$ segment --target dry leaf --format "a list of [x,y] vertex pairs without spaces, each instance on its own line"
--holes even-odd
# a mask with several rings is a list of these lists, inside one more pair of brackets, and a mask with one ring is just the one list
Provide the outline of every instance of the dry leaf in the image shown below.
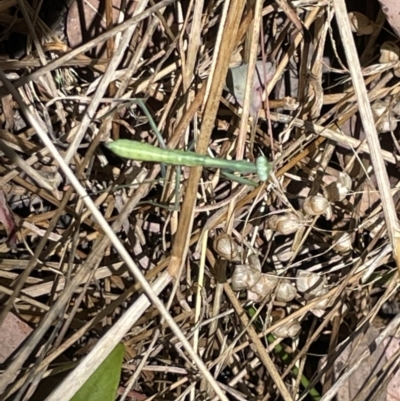
[[[245,91],[246,79],[248,64],[244,64],[238,67],[229,69],[226,85],[227,89],[234,95],[238,103],[243,107]],[[255,119],[262,104],[262,95],[265,84],[264,70],[262,61],[257,61],[256,65],[256,69],[253,80],[253,89],[250,101],[250,113]],[[272,63],[268,62],[267,61],[266,66],[267,81],[271,79],[275,73],[275,68]]]
[[392,28],[399,38],[400,38],[400,21],[399,17],[400,13],[400,2],[397,0],[379,0],[380,4],[389,24],[390,24]]
[[0,348],[0,363],[4,363],[8,358],[20,345],[29,335],[32,331],[32,328],[13,313],[9,312],[6,317],[1,327],[0,336],[0,342],[2,345]]
[[[391,379],[388,385],[387,392],[387,401],[400,401],[400,370],[397,370]],[[389,338],[384,340],[385,350],[385,356],[388,361],[400,348],[400,339],[395,337]]]
[[[372,378],[378,373],[385,363],[387,358],[387,346],[389,339],[386,339],[377,347],[369,357],[365,359],[339,390],[337,397],[337,401],[350,401],[356,398],[360,391],[362,391],[368,382]],[[377,328],[371,326],[359,343],[359,337],[343,351],[335,362],[334,367],[335,379],[338,379],[347,366],[354,364],[380,333]],[[383,391],[374,399],[379,401],[390,400],[399,400],[399,398],[389,398],[387,394]],[[369,401],[371,396],[371,390],[365,393],[363,397],[357,398],[360,401]],[[396,376],[394,376],[391,383],[392,383]],[[395,342],[399,343],[396,338]],[[397,397],[398,397],[398,388],[397,390]]]

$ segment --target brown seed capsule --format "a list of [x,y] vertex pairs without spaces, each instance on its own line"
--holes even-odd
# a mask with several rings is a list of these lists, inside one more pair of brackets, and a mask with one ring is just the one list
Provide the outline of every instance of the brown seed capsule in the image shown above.
[[234,272],[232,276],[232,289],[235,291],[239,291],[247,289],[247,290],[253,287],[260,281],[261,277],[261,273],[257,270],[252,268],[247,265],[239,265],[235,267]]
[[382,65],[383,64],[394,62],[399,60],[400,56],[400,50],[396,43],[389,41],[387,41],[382,44],[380,48],[380,57],[379,61]]
[[[327,307],[330,301],[330,299],[329,298],[325,298],[315,305],[311,311],[314,313],[316,312],[314,311],[324,311]],[[327,293],[328,292],[328,288],[321,288],[320,290],[312,294],[313,295],[305,299],[309,300],[321,297]]]
[[350,252],[352,249],[352,244],[351,235],[347,232],[339,232],[334,235],[333,241],[334,239],[334,245],[333,247],[337,252],[344,253]]
[[275,231],[277,226],[277,224],[281,215],[273,215],[266,219],[266,226],[270,229]]
[[330,202],[343,201],[350,191],[352,186],[352,181],[349,175],[344,172],[340,172],[337,181],[333,182],[327,186],[324,190],[324,195]]
[[[296,285],[299,292],[303,294],[305,301],[311,301],[326,294],[328,290],[325,277],[313,272],[303,271],[298,271]],[[319,317],[323,316],[323,312],[329,304],[329,300],[330,299],[326,298],[315,305],[311,311],[314,314]]]
[[326,214],[328,219],[332,214],[330,203],[325,197],[318,195],[315,196],[311,196],[306,198],[304,202],[303,207],[304,212],[310,216],[316,216],[324,214]]
[[356,12],[352,12],[348,13],[348,15],[350,22],[352,32],[356,33],[357,36],[368,35],[372,34],[374,26],[373,23],[368,17],[361,13],[354,11]]
[[300,229],[303,225],[303,223],[297,215],[293,213],[288,213],[281,215],[274,215],[270,217],[267,221],[267,227],[275,231],[280,234],[287,235],[294,233]]
[[275,337],[284,338],[296,338],[299,334],[301,330],[301,326],[298,321],[295,319],[285,324],[278,327],[274,330],[273,329],[272,333]]
[[321,290],[321,289],[325,287],[325,283],[326,281],[325,276],[321,276],[321,275],[316,273],[303,270],[299,270],[297,273],[296,287],[298,291],[303,294],[314,294]]
[[266,297],[272,293],[276,286],[279,278],[265,274],[261,274],[260,280],[256,282],[254,286],[252,286],[249,290],[253,295],[249,294],[249,299],[253,300],[256,302],[261,302]]
[[248,262],[250,267],[261,272],[261,264],[257,254],[252,254],[248,256]]
[[373,103],[371,107],[376,124],[376,128],[379,133],[383,133],[390,132],[395,130],[397,126],[397,121],[391,107],[389,98],[384,100],[378,100]]
[[289,302],[294,299],[297,293],[296,289],[291,283],[289,280],[281,280],[278,285],[276,295],[276,300],[280,302],[285,302],[285,303]]
[[215,238],[213,244],[215,251],[222,257],[229,261],[240,261],[240,248],[231,237],[227,233],[223,233]]

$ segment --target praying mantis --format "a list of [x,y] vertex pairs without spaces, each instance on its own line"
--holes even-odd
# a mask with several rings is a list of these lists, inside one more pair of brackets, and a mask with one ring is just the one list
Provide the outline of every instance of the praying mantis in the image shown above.
[[[148,118],[149,123],[162,147],[161,148],[145,143],[128,139],[119,139],[105,144],[116,155],[124,158],[133,160],[191,167],[200,166],[211,168],[219,168],[226,171],[234,172],[238,172],[242,174],[257,174],[259,180],[263,182],[267,180],[272,169],[272,165],[265,156],[259,156],[254,163],[243,160],[229,160],[202,155],[192,151],[174,150],[166,148],[164,141],[150,113],[142,99],[138,99],[132,98],[124,105],[133,103],[138,104]],[[243,182],[253,186],[258,186],[253,181],[241,179]],[[229,175],[230,178],[239,181],[239,177]]]
[[115,154],[123,158],[149,162],[163,163],[173,165],[181,165],[190,167],[201,166],[211,168],[220,168],[223,170],[245,174],[256,174],[261,181],[266,181],[272,169],[272,165],[265,156],[260,156],[256,159],[256,163],[243,160],[240,161],[215,158],[189,151],[165,149],[156,147],[147,143],[126,139],[118,139],[105,145]]

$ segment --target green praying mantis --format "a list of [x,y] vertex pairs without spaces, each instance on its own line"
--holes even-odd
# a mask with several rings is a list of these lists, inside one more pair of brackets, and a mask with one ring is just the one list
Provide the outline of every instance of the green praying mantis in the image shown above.
[[107,143],[107,147],[114,153],[119,156],[127,159],[131,159],[139,161],[162,163],[173,165],[181,165],[190,167],[201,166],[209,168],[218,168],[232,172],[238,172],[244,174],[256,174],[261,181],[267,181],[272,168],[272,163],[268,162],[265,156],[260,156],[256,159],[256,163],[243,160],[229,160],[202,155],[191,151],[175,150],[159,148],[149,144],[127,139],[119,139],[115,141]]
[[[106,145],[115,155],[125,158],[140,161],[160,163],[165,164],[186,166],[190,167],[201,166],[209,168],[219,168],[226,171],[236,172],[243,174],[257,174],[259,180],[263,182],[267,180],[272,169],[272,165],[265,156],[259,156],[254,163],[243,160],[229,160],[202,155],[195,152],[189,151],[167,149],[160,132],[158,130],[149,112],[142,99],[129,99],[129,103],[136,103],[141,107],[147,117],[151,127],[156,135],[162,147],[161,148],[145,143],[133,140],[125,139],[119,139],[115,141],[106,143]],[[245,180],[251,185],[256,186],[253,181]],[[229,176],[233,179],[236,176]]]

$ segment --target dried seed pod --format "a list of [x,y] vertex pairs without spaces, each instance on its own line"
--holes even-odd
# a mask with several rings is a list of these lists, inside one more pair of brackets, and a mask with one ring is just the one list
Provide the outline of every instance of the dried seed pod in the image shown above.
[[333,247],[337,252],[342,253],[346,253],[351,251],[352,249],[352,244],[351,235],[347,232],[339,232],[334,235],[334,241],[335,245]]
[[288,235],[297,232],[303,225],[300,221],[300,219],[294,214],[286,214],[288,215],[281,216],[281,217],[278,222],[277,225],[276,231],[281,234],[286,235]]
[[301,326],[298,321],[298,320],[295,319],[285,324],[278,327],[274,330],[273,329],[272,333],[275,337],[282,338],[296,338],[299,334],[301,330]]
[[216,252],[222,257],[229,261],[240,261],[240,248],[232,238],[231,236],[226,233],[222,233],[222,234],[214,238],[213,245]]
[[276,248],[273,257],[277,259],[277,262],[274,263],[277,263],[288,262],[292,257],[294,253],[294,252],[291,247],[292,243],[284,243]]
[[278,285],[276,295],[276,300],[280,302],[289,302],[294,299],[297,293],[296,289],[291,283],[289,280],[281,280]]
[[261,264],[257,255],[255,254],[250,254],[248,258],[248,262],[250,267],[261,272]]
[[[296,285],[299,292],[303,293],[304,299],[307,301],[311,301],[314,299],[324,295],[328,292],[328,290],[325,277],[313,272],[302,271],[298,271],[297,275],[298,279],[296,282]],[[323,316],[323,312],[329,304],[329,299],[327,298],[322,300],[316,305],[311,310],[312,313],[319,317]]]
[[381,45],[380,50],[380,57],[379,61],[382,65],[383,64],[394,62],[399,60],[400,58],[400,50],[396,43],[389,41],[386,42]]
[[267,227],[275,231],[280,234],[287,235],[294,233],[300,229],[303,225],[303,223],[297,215],[293,213],[286,213],[282,215],[274,215],[270,217],[267,221]]
[[278,277],[272,276],[265,274],[261,274],[260,278],[255,284],[255,285],[249,288],[249,292],[254,294],[249,294],[249,299],[251,299],[258,302],[263,300],[266,297],[272,293],[276,286],[278,282]]
[[323,188],[324,196],[331,202],[335,202],[340,200],[341,196],[340,192],[341,188],[337,181],[329,184],[327,187]]
[[325,287],[325,277],[313,272],[299,270],[297,273],[296,287],[299,292],[305,294],[313,294],[318,293],[321,289]]
[[376,124],[376,128],[378,133],[385,133],[394,131],[397,127],[397,121],[392,118],[385,116]]
[[[322,300],[313,307],[312,311],[314,314],[316,310],[320,311],[324,311],[327,307],[330,301],[329,298],[326,298]],[[320,297],[324,295],[328,292],[328,288],[325,287],[320,289],[319,290],[311,295],[311,296],[305,298],[308,300],[314,299]]]
[[303,205],[303,209],[305,213],[311,216],[316,216],[320,215],[325,214],[328,219],[332,216],[332,212],[330,203],[325,197],[318,195],[314,196],[310,196],[306,198]]
[[234,272],[232,276],[232,289],[235,291],[240,291],[245,289],[249,289],[253,287],[260,281],[261,277],[261,273],[255,269],[253,269],[247,265],[239,265],[235,267]]
[[345,172],[339,172],[338,182],[344,187],[349,190],[351,189],[352,185],[352,180],[350,176]]
[[388,100],[377,100],[372,104],[371,108],[373,112],[375,123],[376,121],[376,128],[379,133],[383,133],[390,132],[396,129],[397,125],[397,122]]
[[350,22],[352,32],[356,33],[357,36],[368,35],[372,34],[373,30],[373,23],[368,17],[361,13],[356,11],[354,12],[349,12],[348,15]]
[[278,221],[281,216],[276,214],[271,216],[266,219],[266,226],[270,229],[275,231],[277,226]]
[[375,120],[377,120],[383,116],[383,115],[388,113],[390,111],[390,107],[389,103],[385,100],[377,100],[371,105],[372,109]]
[[324,190],[324,195],[330,202],[343,201],[349,193],[351,189],[352,183],[351,177],[345,172],[340,172],[337,181],[333,182],[327,186]]

